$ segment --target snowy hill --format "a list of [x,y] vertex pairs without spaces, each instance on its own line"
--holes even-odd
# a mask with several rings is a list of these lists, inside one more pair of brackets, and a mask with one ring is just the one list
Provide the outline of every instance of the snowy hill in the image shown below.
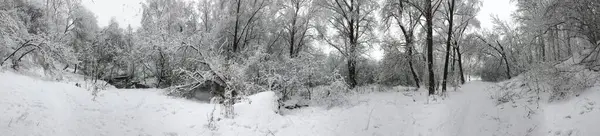
[[600,73],[581,63],[585,56],[575,55],[569,59],[555,64],[547,64],[536,67],[510,80],[499,83],[494,85],[495,91],[493,96],[499,106],[504,111],[513,110],[515,114],[522,114],[521,118],[517,117],[514,119],[522,119],[525,123],[524,127],[531,129],[530,131],[537,135],[568,136],[587,136],[600,135],[600,130],[593,127],[600,125],[600,107],[596,104],[600,99],[600,84],[598,84],[598,77],[600,77]]
[[180,135],[202,135],[201,127],[207,112],[211,109],[212,105],[195,103],[187,100],[169,98],[163,95],[157,90],[109,90],[101,91],[93,102],[91,92],[72,84],[42,80],[9,72],[1,72],[0,77],[0,107],[2,111],[0,121],[0,134],[13,136],[32,135],[54,135],[59,136],[78,135],[168,135],[176,133]]
[[[506,135],[559,136],[591,136],[600,134],[600,131],[594,127],[600,125],[600,106],[597,105],[597,101],[600,100],[600,87],[597,86],[583,90],[576,95],[568,96],[560,100],[551,100],[551,95],[549,90],[539,90],[533,89],[528,85],[532,83],[525,83],[520,80],[512,80],[507,82],[497,84],[495,88],[497,90],[493,96],[497,103],[498,112],[508,113],[495,119],[504,124],[504,128],[508,128]],[[522,131],[527,133],[509,133]]]
[[248,101],[234,105],[237,115],[234,119],[219,119],[216,123],[216,130],[211,130],[207,127],[209,115],[214,111],[218,119],[219,106],[165,96],[160,90],[153,89],[139,90],[126,90],[112,89],[100,91],[94,102],[90,91],[70,83],[49,81],[5,71],[0,74],[0,107],[2,114],[0,121],[0,134],[5,135],[157,135],[222,135],[226,136],[241,135],[257,136],[270,135],[300,136],[307,135],[347,135],[360,136],[364,135],[465,136],[498,135],[514,136],[531,135],[578,135],[582,136],[600,134],[599,130],[591,128],[600,123],[600,108],[595,101],[600,99],[599,88],[593,88],[580,96],[564,102],[547,104],[541,102],[538,109],[526,98],[498,104],[499,84],[480,82],[471,82],[454,92],[450,92],[448,97],[442,100],[428,102],[425,91],[414,92],[398,89],[386,90],[389,92],[371,92],[348,96],[345,105],[330,108],[320,107],[309,107],[288,111],[283,115],[275,114],[275,96],[273,92],[265,92],[250,96]]

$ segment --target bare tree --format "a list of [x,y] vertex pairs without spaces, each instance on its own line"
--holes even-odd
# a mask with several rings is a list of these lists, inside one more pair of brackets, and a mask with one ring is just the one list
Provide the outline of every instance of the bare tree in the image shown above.
[[312,6],[312,0],[284,0],[283,2],[284,14],[286,14],[285,19],[285,25],[283,26],[284,32],[284,39],[287,43],[289,47],[289,56],[292,58],[297,57],[299,53],[306,44],[307,42],[307,37],[309,28],[309,24],[313,18],[312,14],[316,12]]
[[348,84],[352,89],[357,85],[356,76],[356,69],[357,59],[361,53],[359,52],[368,42],[374,40],[370,37],[375,23],[375,19],[372,14],[378,6],[376,2],[372,0],[323,0],[320,4],[328,14],[324,14],[324,21],[328,23],[335,30],[336,34],[332,36],[328,34],[324,28],[320,29],[320,35],[327,43],[340,52],[347,60],[348,76]]
[[463,65],[462,55],[464,51],[461,51],[461,47],[464,41],[470,40],[465,35],[466,30],[470,27],[480,28],[480,21],[475,18],[480,10],[481,4],[480,0],[466,0],[459,4],[456,12],[457,12],[458,16],[456,16],[456,20],[454,20],[459,22],[456,26],[456,33],[453,33],[455,38],[454,39],[454,45],[455,49],[456,57],[455,61],[458,62],[459,71],[460,79],[460,83],[463,84],[465,83],[465,77]]
[[[464,75],[462,65],[462,55],[459,44],[464,40],[462,36],[463,36],[466,30],[471,27],[479,27],[479,22],[475,17],[479,11],[480,4],[480,0],[448,0],[444,6],[446,8],[442,11],[445,13],[443,17],[448,23],[446,35],[446,53],[444,63],[444,70],[442,82],[442,91],[445,92],[446,90],[446,86],[449,74],[450,74],[448,68],[451,67],[453,72],[455,63],[453,62],[458,62],[459,69],[460,79],[461,84],[464,84]],[[452,67],[449,63],[451,57],[452,59]],[[449,56],[452,55],[452,57]]]
[[256,24],[261,16],[262,10],[267,7],[268,1],[266,0],[249,1],[239,0],[232,1],[233,10],[232,14],[234,22],[233,29],[232,33],[233,33],[232,37],[233,41],[231,43],[230,50],[233,54],[244,48],[255,38],[254,34],[255,34],[253,30],[256,29]]
[[433,65],[433,37],[433,16],[434,12],[433,9],[432,0],[425,0],[425,9],[424,14],[425,12],[426,26],[426,36],[427,56],[427,62],[429,78],[429,85],[428,90],[429,88],[428,94],[431,95],[435,94],[435,83]]
[[408,62],[411,73],[416,86],[420,89],[420,82],[419,77],[414,67],[414,62],[413,55],[415,39],[415,30],[420,22],[420,18],[422,17],[422,13],[418,9],[418,8],[413,5],[414,2],[407,0],[386,0],[383,9],[381,10],[384,23],[386,24],[386,28],[389,28],[391,24],[397,25],[400,29],[402,33],[405,43],[406,50],[408,54]]
[[448,23],[449,23],[448,28],[446,44],[446,52],[444,66],[442,84],[442,92],[446,92],[446,86],[448,74],[448,68],[451,46],[451,42],[453,34],[453,29],[455,6],[455,1],[457,0],[448,0],[446,6],[448,11],[446,15]]

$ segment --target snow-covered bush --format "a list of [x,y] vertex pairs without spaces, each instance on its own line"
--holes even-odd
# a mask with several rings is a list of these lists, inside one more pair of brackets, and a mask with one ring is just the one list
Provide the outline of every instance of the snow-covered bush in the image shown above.
[[334,81],[329,85],[320,87],[320,88],[314,91],[313,99],[311,101],[311,105],[318,106],[323,106],[327,108],[330,108],[342,106],[347,106],[348,102],[348,96],[351,95],[350,92],[349,86],[345,82],[342,77],[342,76],[336,73],[334,73]]
[[246,90],[248,94],[252,94],[264,91],[275,91],[279,97],[282,107],[298,104],[299,103],[291,101],[301,101],[299,105],[304,105],[313,97],[313,87],[330,83],[332,78],[331,73],[327,73],[322,57],[318,57],[322,54],[309,54],[302,52],[299,56],[292,58],[285,56],[280,56],[263,53],[259,55],[247,69],[245,75],[247,77],[246,82],[248,86]]
[[[525,90],[521,93],[532,93],[544,100],[553,101],[567,99],[575,95],[579,94],[583,91],[593,86],[598,81],[599,73],[588,69],[585,66],[577,64],[572,64],[568,66],[564,66],[558,67],[557,65],[547,64],[542,65],[537,65],[536,68],[532,69],[511,81],[508,87],[504,88],[509,88]],[[548,94],[546,99],[545,94]]]
[[26,3],[21,3],[13,6],[9,6],[4,9],[0,9],[0,44],[4,46],[0,47],[1,66],[9,66],[14,69],[21,70],[35,71],[39,68],[43,69],[44,73],[40,73],[40,76],[53,75],[54,71],[58,70],[57,66],[74,61],[74,56],[71,48],[59,42],[53,40],[50,35],[41,30],[44,24],[40,24],[43,20],[41,15],[38,15],[40,8]]
[[549,68],[551,69],[544,70],[539,73],[545,75],[539,75],[542,81],[548,82],[545,84],[549,85],[549,90],[551,94],[549,101],[561,100],[575,95],[580,93],[585,90],[591,87],[597,82],[597,78],[599,77],[598,73],[591,71],[587,69],[583,69],[577,68],[569,69]]

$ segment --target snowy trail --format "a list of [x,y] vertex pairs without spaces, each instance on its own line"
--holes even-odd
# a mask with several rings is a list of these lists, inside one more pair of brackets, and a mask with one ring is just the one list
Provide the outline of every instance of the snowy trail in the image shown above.
[[462,91],[450,95],[451,99],[448,103],[448,108],[457,108],[455,109],[450,109],[450,114],[448,118],[452,122],[453,122],[450,133],[453,136],[472,136],[491,135],[492,133],[490,129],[497,128],[497,125],[493,123],[489,123],[491,118],[490,112],[496,111],[495,105],[490,97],[490,91],[487,89],[492,85],[491,83],[477,82],[473,82],[465,85],[460,89]]
[[[498,134],[496,128],[500,125],[494,119],[498,112],[497,108],[490,96],[492,90],[488,89],[494,83],[476,82],[472,82],[464,85],[458,92],[450,91],[448,99],[435,102],[427,103],[427,92],[404,92],[396,93],[390,92],[372,93],[363,95],[356,98],[352,101],[359,101],[366,102],[347,108],[335,108],[325,112],[322,111],[317,108],[309,108],[298,111],[291,115],[286,115],[287,118],[291,118],[295,121],[285,126],[290,126],[282,129],[276,135],[354,135],[358,136],[363,135],[392,135],[425,136],[477,136]],[[298,131],[300,127],[302,131],[291,134],[290,132]]]

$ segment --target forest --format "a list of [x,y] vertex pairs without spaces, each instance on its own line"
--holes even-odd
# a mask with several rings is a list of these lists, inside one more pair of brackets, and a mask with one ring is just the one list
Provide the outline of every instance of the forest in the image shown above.
[[[0,0],[0,69],[15,71],[33,71],[57,81],[64,73],[82,75],[86,83],[107,82],[87,88],[95,96],[105,90],[108,85],[124,89],[159,88],[169,96],[180,98],[197,99],[196,92],[209,92],[210,101],[230,108],[247,97],[263,92],[275,92],[280,107],[292,109],[311,106],[308,102],[318,99],[325,99],[328,105],[336,105],[339,96],[350,94],[373,87],[380,88],[406,87],[410,90],[425,92],[432,99],[452,97],[449,93],[472,81],[499,83],[517,78],[526,81],[549,81],[552,98],[579,95],[575,92],[594,87],[593,78],[579,79],[582,71],[595,72],[600,70],[598,59],[600,51],[600,3],[596,0],[509,0],[517,6],[510,20],[504,20],[492,15],[493,29],[483,29],[477,16],[482,9],[483,0],[144,0],[141,4],[141,26],[135,28],[128,24],[120,24],[114,18],[105,26],[99,26],[97,16],[83,5],[81,0]],[[557,68],[568,61],[573,61],[565,69]],[[371,56],[378,53],[384,57],[378,59]],[[234,115],[231,108],[224,116]]]

